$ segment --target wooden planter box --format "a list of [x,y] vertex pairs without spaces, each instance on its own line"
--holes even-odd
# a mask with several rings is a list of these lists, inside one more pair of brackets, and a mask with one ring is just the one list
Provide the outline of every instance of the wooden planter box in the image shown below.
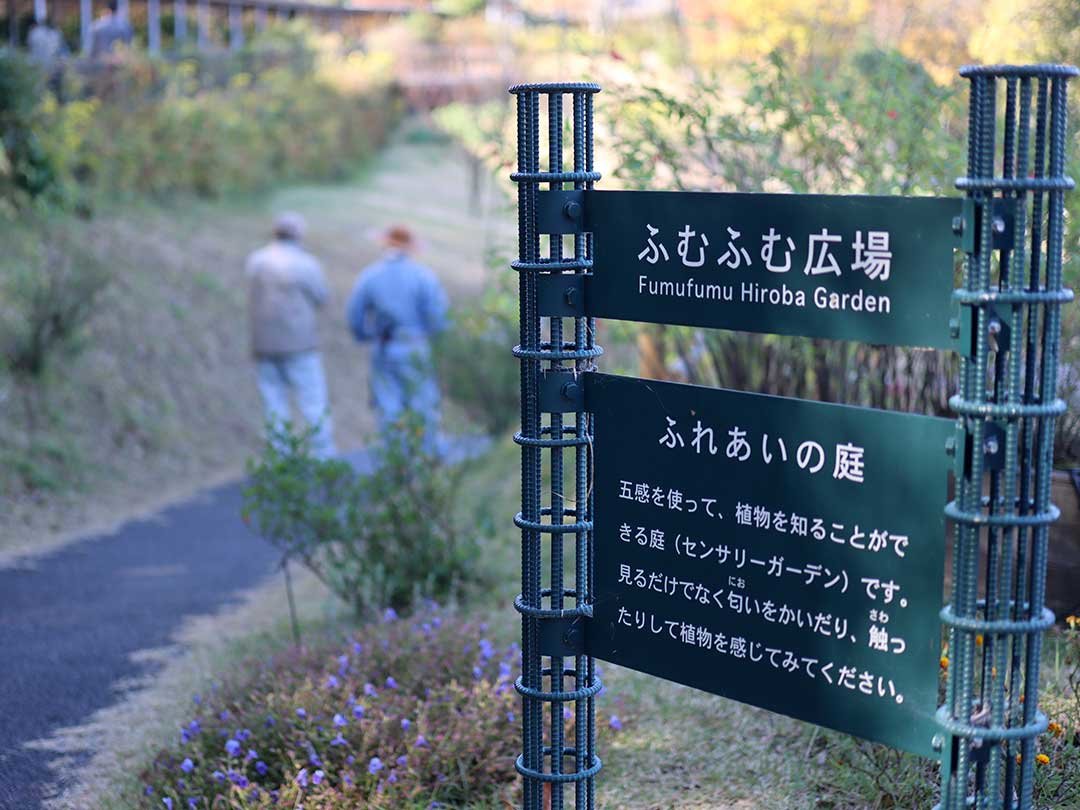
[[1047,604],[1056,614],[1060,622],[1066,615],[1080,615],[1080,498],[1068,473],[1061,471],[1054,471],[1052,483],[1052,501],[1061,511],[1061,517],[1050,529],[1047,593]]

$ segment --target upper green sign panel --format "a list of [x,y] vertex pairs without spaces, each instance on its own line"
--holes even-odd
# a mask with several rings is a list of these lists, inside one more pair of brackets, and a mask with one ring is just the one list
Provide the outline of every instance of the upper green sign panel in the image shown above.
[[945,450],[956,424],[946,419],[590,373],[586,377],[586,404],[596,415],[594,446],[594,615],[588,630],[587,650],[596,657],[765,708],[932,757],[938,682],[948,460]]
[[597,317],[946,349],[957,348],[956,337],[950,333],[956,236],[952,232],[953,217],[961,215],[961,200],[944,198],[664,192],[590,191],[585,194],[586,228],[595,235],[595,265],[588,293],[588,311]]

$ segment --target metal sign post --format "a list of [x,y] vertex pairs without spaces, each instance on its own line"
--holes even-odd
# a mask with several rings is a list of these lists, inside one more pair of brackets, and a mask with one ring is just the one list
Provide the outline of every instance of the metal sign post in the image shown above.
[[[1063,193],[1074,184],[1065,174],[1066,84],[1075,67],[964,68],[971,87],[968,176],[957,181],[965,199],[593,191],[592,84],[517,85],[518,147],[520,316],[522,491],[522,591],[515,604],[522,617],[523,752],[519,760],[526,810],[563,809],[572,782],[576,810],[595,807],[595,657],[942,761],[943,810],[1031,808],[1035,738],[1048,724],[1037,708],[1041,633],[1054,619],[1044,606],[1048,526],[1059,514],[1049,500],[1055,418],[1066,406],[1056,395],[1061,305],[1073,297],[1062,285]],[[954,350],[961,356],[960,393],[951,400],[958,421],[598,374],[593,325],[596,317]],[[954,522],[951,601],[942,609],[946,517]],[[945,706],[937,707],[942,623],[948,630],[949,667]],[[572,101],[572,168],[564,167],[563,100]],[[951,465],[958,495],[943,510]],[[963,253],[962,286],[955,290],[956,256]]]
[[961,356],[961,392],[950,401],[967,439],[957,465],[957,498],[946,510],[955,523],[951,600],[941,615],[949,631],[950,666],[946,702],[938,714],[947,739],[942,752],[944,810],[959,810],[972,804],[980,808],[1031,808],[1036,738],[1047,726],[1047,718],[1037,710],[1042,632],[1054,622],[1053,614],[1044,607],[1048,529],[1060,512],[1050,502],[1055,420],[1066,404],[1056,397],[1061,304],[1071,300],[1072,292],[1062,288],[1063,194],[1074,185],[1065,174],[1066,82],[1079,71],[1067,66],[1039,65],[1027,67],[971,67],[960,71],[970,82],[968,176],[957,181],[969,200],[963,285],[953,297],[972,313],[973,343]]

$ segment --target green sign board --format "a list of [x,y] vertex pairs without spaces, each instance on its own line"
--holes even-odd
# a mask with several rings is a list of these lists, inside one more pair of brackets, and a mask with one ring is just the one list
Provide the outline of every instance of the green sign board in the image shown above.
[[584,193],[585,229],[595,235],[595,264],[588,292],[588,313],[596,317],[945,349],[957,349],[959,331],[951,298],[954,286],[954,252],[959,246],[952,219],[962,214],[962,200],[941,198],[723,193],[588,191]]
[[594,612],[587,643],[589,654],[624,666],[930,757],[937,704],[945,530],[943,511],[949,466],[945,448],[956,427],[945,419],[590,373],[586,377],[586,406],[596,414],[594,445],[595,549]]

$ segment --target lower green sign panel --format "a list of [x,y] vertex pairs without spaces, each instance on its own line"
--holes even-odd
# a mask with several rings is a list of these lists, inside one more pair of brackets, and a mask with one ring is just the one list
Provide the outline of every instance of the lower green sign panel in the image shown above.
[[948,461],[945,448],[955,423],[944,419],[591,373],[586,381],[588,408],[595,413],[595,603],[587,647],[595,657],[911,752],[931,756],[938,683]]

